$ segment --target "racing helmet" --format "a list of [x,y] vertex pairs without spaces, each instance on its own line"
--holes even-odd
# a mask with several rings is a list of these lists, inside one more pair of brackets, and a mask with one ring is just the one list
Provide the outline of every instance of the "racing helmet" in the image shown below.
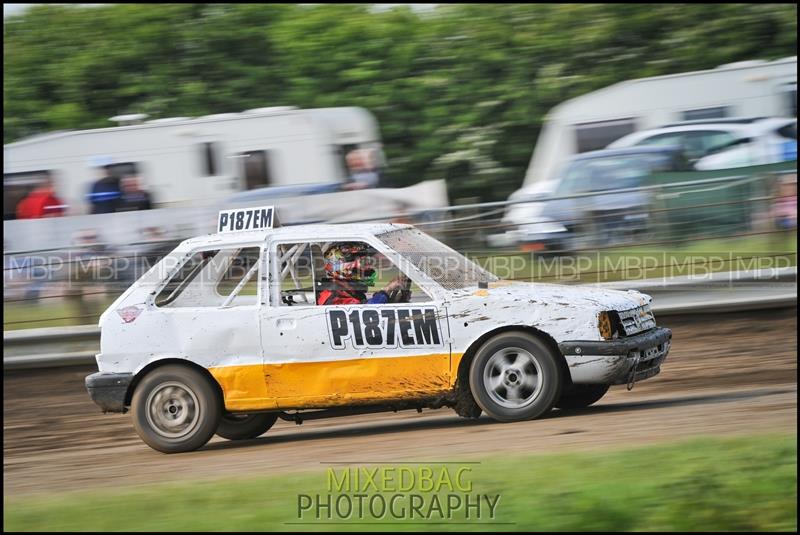
[[350,283],[358,283],[368,286],[374,285],[377,273],[372,267],[372,256],[375,252],[366,245],[358,243],[342,243],[331,246],[324,254],[324,270],[327,278]]

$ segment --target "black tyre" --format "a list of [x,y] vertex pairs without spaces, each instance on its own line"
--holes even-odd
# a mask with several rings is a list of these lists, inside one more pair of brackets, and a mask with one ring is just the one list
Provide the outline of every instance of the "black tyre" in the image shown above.
[[563,390],[560,398],[555,406],[561,409],[574,409],[585,408],[600,400],[606,394],[611,385],[571,385]]
[[536,418],[548,412],[559,398],[562,382],[562,372],[554,352],[543,342],[534,336],[521,332],[508,332],[496,336],[486,342],[477,352],[471,364],[469,378],[471,392],[479,406],[493,419],[505,422],[518,421]]
[[222,417],[216,431],[217,435],[223,438],[231,440],[239,440],[255,438],[263,434],[273,426],[277,419],[277,415],[264,413],[250,414],[237,414],[225,413]]
[[134,427],[141,439],[155,450],[167,453],[174,453],[191,451],[199,448],[206,444],[216,431],[222,414],[222,400],[217,390],[210,380],[199,371],[186,366],[176,365],[166,365],[152,371],[143,378],[134,391],[131,405]]

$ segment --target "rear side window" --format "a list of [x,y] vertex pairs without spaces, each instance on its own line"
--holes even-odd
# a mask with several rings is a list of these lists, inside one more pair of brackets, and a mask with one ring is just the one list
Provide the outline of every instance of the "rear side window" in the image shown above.
[[154,304],[159,307],[229,307],[247,305],[254,305],[258,303],[258,272],[260,268],[260,247],[214,249],[194,252],[174,274],[158,294]]
[[209,250],[194,253],[174,274],[158,294],[155,300],[155,305],[159,307],[169,306],[173,305],[176,301],[192,283],[197,284],[203,284],[199,276],[208,265],[219,250]]
[[258,294],[258,279],[255,275],[259,269],[260,253],[260,247],[250,247],[240,249],[228,258],[227,266],[217,284],[217,294],[228,301],[227,306],[237,306],[241,304],[254,304]]

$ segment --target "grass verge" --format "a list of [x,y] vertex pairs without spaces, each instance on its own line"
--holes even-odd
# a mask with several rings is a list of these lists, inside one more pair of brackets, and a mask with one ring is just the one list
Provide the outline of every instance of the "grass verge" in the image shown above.
[[[797,445],[795,436],[777,435],[737,438],[704,438],[621,451],[586,452],[486,459],[477,464],[445,464],[457,489],[451,493],[445,484],[439,494],[427,492],[418,483],[411,492],[391,492],[399,482],[390,483],[383,494],[387,501],[396,493],[407,498],[396,503],[398,512],[411,494],[419,494],[428,505],[435,494],[445,503],[447,494],[500,496],[491,519],[485,506],[480,519],[466,517],[464,508],[422,518],[405,511],[404,519],[386,518],[382,520],[368,514],[360,522],[354,509],[350,517],[329,519],[316,520],[312,509],[298,516],[299,494],[329,496],[326,470],[334,469],[340,478],[345,465],[321,465],[318,472],[175,484],[155,484],[149,487],[89,491],[5,499],[4,531],[185,531],[272,530],[337,531],[370,530],[401,531],[423,530],[646,531],[740,531],[797,531]],[[429,466],[439,482],[442,465],[397,465],[413,470]],[[456,485],[456,470],[469,467]],[[372,469],[378,466],[365,464],[357,466]],[[333,498],[346,494],[333,490]],[[472,488],[462,493],[468,482]],[[421,512],[433,511],[426,505]]]

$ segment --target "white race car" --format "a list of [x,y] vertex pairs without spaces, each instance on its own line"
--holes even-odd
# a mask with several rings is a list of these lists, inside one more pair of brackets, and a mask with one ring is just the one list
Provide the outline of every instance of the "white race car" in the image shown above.
[[132,412],[134,427],[144,442],[160,452],[185,452],[201,447],[215,434],[231,440],[259,437],[280,418],[300,423],[306,419],[389,410],[453,407],[461,416],[477,418],[482,412],[501,422],[538,418],[553,408],[583,408],[599,400],[613,384],[629,384],[656,375],[670,348],[671,330],[657,327],[649,305],[651,298],[638,292],[500,280],[465,257],[412,226],[391,224],[315,225],[272,228],[271,207],[221,212],[218,233],[184,241],[133,284],[100,316],[101,351],[96,358],[99,370],[85,379],[91,398],[106,412]]

